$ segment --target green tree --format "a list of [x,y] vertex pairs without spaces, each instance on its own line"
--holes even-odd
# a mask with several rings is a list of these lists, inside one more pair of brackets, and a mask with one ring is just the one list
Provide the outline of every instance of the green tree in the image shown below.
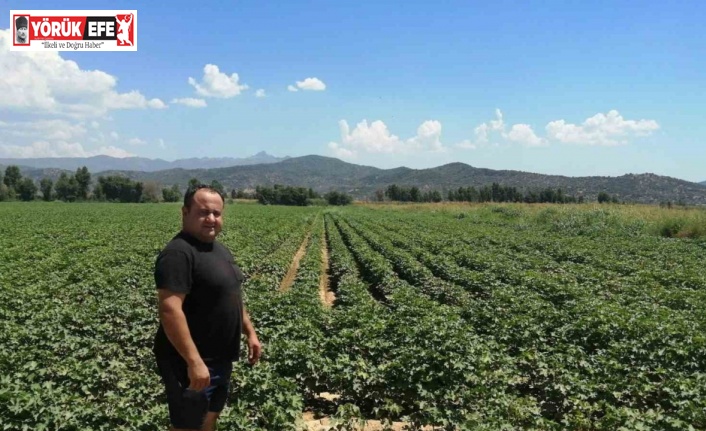
[[24,178],[17,186],[17,191],[22,201],[30,201],[34,200],[38,189],[35,183],[31,178]]
[[187,192],[190,190],[197,188],[201,183],[197,178],[191,178],[189,181],[187,188]]
[[214,179],[211,183],[210,187],[218,192],[222,197],[225,202],[227,195],[224,187],[219,181]]
[[409,194],[410,198],[409,200],[413,202],[422,202],[421,195],[419,188],[415,186],[413,186],[410,190]]
[[396,184],[392,184],[387,187],[385,191],[385,194],[388,198],[389,199],[393,201],[397,201],[401,200],[400,188]]
[[86,166],[81,167],[83,168],[78,168],[74,176],[77,186],[77,198],[80,200],[85,200],[88,198],[88,194],[91,176]]
[[261,186],[256,186],[256,198],[260,204],[300,206],[306,206],[312,204],[308,197],[308,190],[303,187],[298,187],[286,186],[275,184],[273,188]]
[[353,202],[353,198],[349,195],[342,192],[332,191],[325,194],[324,199],[331,205],[335,205],[339,206],[348,205]]
[[43,178],[40,182],[40,187],[44,201],[52,201],[53,181],[49,178]]
[[16,190],[22,179],[22,175],[21,175],[19,167],[14,165],[11,165],[6,168],[4,177],[3,182],[8,188],[12,188]]
[[131,202],[136,203],[142,201],[143,187],[143,183],[133,181],[128,178],[119,176],[114,176],[102,177],[102,176],[98,178],[98,183],[100,187],[99,195],[109,201],[122,202]]
[[178,187],[175,183],[171,188],[166,188],[162,189],[162,194],[164,202],[178,202],[182,199],[182,195]]
[[70,177],[67,173],[63,172],[60,175],[60,176],[55,185],[55,190],[57,198],[63,201],[72,202],[76,200],[78,195],[78,184],[73,174]]
[[0,202],[3,201],[5,201],[9,199],[8,188],[4,183],[0,182]]
[[610,196],[605,192],[599,192],[597,199],[598,203],[606,203],[610,202]]

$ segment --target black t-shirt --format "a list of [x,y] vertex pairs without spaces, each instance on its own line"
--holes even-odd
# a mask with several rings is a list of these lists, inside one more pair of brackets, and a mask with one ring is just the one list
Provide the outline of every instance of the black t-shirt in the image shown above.
[[[228,249],[218,242],[204,243],[184,232],[180,232],[167,245],[157,257],[154,273],[157,289],[165,288],[178,293],[186,293],[183,308],[192,338],[200,354],[203,359],[237,360],[239,356],[243,313],[241,286],[245,278]],[[168,339],[161,323],[155,338],[154,350],[157,356],[181,357]]]

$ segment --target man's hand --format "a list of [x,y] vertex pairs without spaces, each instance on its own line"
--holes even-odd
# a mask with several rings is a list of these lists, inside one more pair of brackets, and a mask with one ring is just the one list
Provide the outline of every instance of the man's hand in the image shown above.
[[210,374],[208,369],[203,361],[201,360],[188,365],[188,376],[190,384],[188,388],[197,391],[201,391],[205,389],[209,386],[210,382]]
[[248,359],[250,364],[253,365],[258,362],[262,352],[262,347],[257,336],[254,332],[247,338],[248,350]]

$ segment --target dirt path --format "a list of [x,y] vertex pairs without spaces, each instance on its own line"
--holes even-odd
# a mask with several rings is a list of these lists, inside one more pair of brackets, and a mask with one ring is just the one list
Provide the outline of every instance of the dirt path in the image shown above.
[[283,292],[287,290],[291,287],[294,282],[299,266],[300,261],[304,255],[306,251],[309,240],[310,234],[307,234],[302,243],[299,249],[295,255],[290,266],[288,271],[281,283],[279,289],[279,291]]
[[[315,419],[312,414],[305,414],[303,418],[306,424],[308,431],[330,431],[332,427],[332,421],[327,417],[319,419]],[[359,429],[359,431],[382,431],[384,428],[380,420],[366,420],[364,428]],[[408,429],[408,423],[400,422],[393,422],[392,427],[392,431],[402,431]],[[430,426],[426,426],[421,429],[427,431],[433,430],[434,428]]]
[[326,240],[326,236],[322,234],[321,249],[322,258],[321,267],[321,271],[319,287],[320,298],[322,303],[327,307],[332,307],[335,300],[335,294],[330,290],[329,269],[329,255]]

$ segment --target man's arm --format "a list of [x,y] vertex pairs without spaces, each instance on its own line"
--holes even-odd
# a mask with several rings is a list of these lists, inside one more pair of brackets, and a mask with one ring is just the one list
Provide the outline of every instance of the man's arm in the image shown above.
[[190,383],[189,388],[198,391],[205,389],[210,384],[210,374],[199,353],[191,336],[186,319],[182,308],[185,296],[185,294],[173,292],[167,289],[158,289],[159,314],[161,322],[167,337],[171,343],[186,362],[188,367],[188,375]]
[[254,364],[258,362],[262,351],[262,348],[253,325],[251,321],[248,313],[243,304],[243,334],[246,336],[248,345],[248,359],[250,364]]

